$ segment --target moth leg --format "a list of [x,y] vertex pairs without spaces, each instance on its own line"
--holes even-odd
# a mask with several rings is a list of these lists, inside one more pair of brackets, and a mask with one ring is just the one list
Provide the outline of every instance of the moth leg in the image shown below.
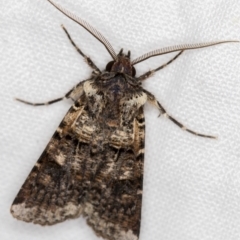
[[70,35],[66,29],[62,24],[61,26],[66,34],[71,43],[75,48],[80,55],[84,58],[86,62],[95,72],[99,74],[100,73],[102,72],[99,69],[90,58],[85,55],[75,43],[72,39]]
[[69,99],[69,98],[73,101],[75,101],[82,95],[83,91],[83,85],[84,81],[82,81],[71,89],[68,93],[66,93],[64,97],[61,97],[56,99],[41,103],[34,103],[17,98],[14,99],[16,100],[26,104],[34,106],[44,106],[48,105],[61,101],[65,99]]
[[181,51],[170,60],[166,63],[155,69],[149,71],[138,77],[137,80],[141,81],[145,80],[153,75],[155,72],[160,70],[166,67],[167,66],[179,57],[183,52],[183,50]]
[[178,121],[173,117],[167,113],[167,112],[157,99],[150,93],[148,91],[144,90],[144,91],[147,95],[148,99],[149,102],[155,106],[160,110],[160,115],[162,114],[163,116],[168,118],[169,119],[175,124],[182,129],[194,135],[202,137],[216,139],[217,137],[209,135],[202,134],[194,131],[188,128]]
[[60,101],[66,98],[64,97],[60,97],[62,98],[56,98],[58,99],[51,100],[47,102],[41,103],[36,103],[28,102],[28,101],[17,98],[14,99],[16,100],[23,103],[34,106],[38,106],[49,105]]

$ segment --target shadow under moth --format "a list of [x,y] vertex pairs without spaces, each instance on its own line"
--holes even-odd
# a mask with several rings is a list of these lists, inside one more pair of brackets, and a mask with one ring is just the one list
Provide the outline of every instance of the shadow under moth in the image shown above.
[[[159,109],[160,114],[166,117],[179,127],[195,135],[210,138],[215,137],[198,133],[187,128],[167,113],[166,109],[156,99],[153,95],[142,87],[142,82],[174,61],[186,50],[201,48],[228,42],[238,42],[236,41],[218,41],[214,42],[180,45],[167,47],[149,52],[133,60],[130,59],[130,51],[126,54],[121,50],[117,55],[112,46],[102,34],[85,21],[77,17],[53,2],[48,0],[57,9],[84,28],[105,46],[112,59],[106,66],[106,70],[100,70],[90,58],[86,56],[74,42],[65,28],[62,26],[69,40],[92,70],[91,76],[86,80],[80,82],[63,97],[44,103],[33,103],[18,99],[17,100],[33,106],[48,105],[66,99],[71,99],[73,104],[65,116],[17,195],[11,207],[11,214],[17,219],[42,225],[52,225],[74,217],[85,216],[88,223],[93,229],[97,235],[110,240],[138,240],[140,231],[141,211],[143,187],[144,149],[145,128],[143,107],[147,101]],[[165,64],[136,77],[135,65],[149,58],[177,51],[175,56]]]

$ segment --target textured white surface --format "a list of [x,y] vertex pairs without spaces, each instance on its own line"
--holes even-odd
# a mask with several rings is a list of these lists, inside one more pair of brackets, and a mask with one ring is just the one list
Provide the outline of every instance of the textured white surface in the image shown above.
[[[183,131],[166,119],[157,117],[159,112],[147,104],[145,110],[147,128],[142,223],[140,240],[154,240],[158,239],[171,240],[238,240],[240,236],[240,44],[224,44],[219,46],[186,52],[175,62],[144,83],[145,87],[155,95],[169,112],[188,127],[200,132],[219,136],[219,140],[212,140],[196,137]],[[71,103],[63,102],[46,107],[31,107],[12,100],[17,97],[32,101],[44,101],[62,96],[73,86],[90,75],[90,70],[71,45],[60,26],[63,23],[82,50],[92,58],[100,69],[104,68],[107,62],[111,59],[104,47],[82,28],[65,17],[45,0],[1,1],[0,29],[0,98],[1,102],[0,115],[0,159],[1,163],[0,186],[0,239],[23,240],[79,239],[95,240],[99,239],[86,224],[83,218],[76,219],[49,227],[43,227],[18,221],[12,218],[9,212],[10,205],[26,177],[43,150]],[[58,0],[57,2],[87,21],[99,30],[112,44],[117,53],[122,46],[125,50],[131,50],[133,59],[153,49],[176,44],[232,39],[240,39],[240,0],[221,1],[217,0],[189,1],[185,0],[165,1],[121,0],[123,1]],[[138,75],[168,60],[172,55],[151,59],[136,66]]]

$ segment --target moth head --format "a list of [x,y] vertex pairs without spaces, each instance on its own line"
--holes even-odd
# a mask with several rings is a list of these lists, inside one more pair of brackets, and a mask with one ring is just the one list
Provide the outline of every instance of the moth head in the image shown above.
[[239,42],[238,40],[234,40],[218,41],[201,43],[189,44],[177,45],[154,50],[147,53],[131,61],[130,60],[130,50],[127,55],[123,54],[123,49],[120,50],[119,54],[116,54],[113,48],[107,39],[98,31],[88,23],[80,18],[71,13],[59,5],[55,3],[51,0],[48,0],[51,4],[68,17],[83,27],[99,41],[103,44],[111,56],[113,61],[109,62],[106,67],[106,71],[126,74],[134,77],[136,72],[133,66],[152,57],[163,55],[169,53],[178,51],[182,52],[185,50],[195,49],[207,47],[219,44],[231,42]]
[[130,59],[130,52],[129,50],[126,56],[123,52],[123,49],[121,49],[117,56],[116,60],[112,61],[109,62],[106,66],[106,71],[112,72],[121,73],[129,75],[133,77],[135,76],[136,72],[135,68],[132,65]]

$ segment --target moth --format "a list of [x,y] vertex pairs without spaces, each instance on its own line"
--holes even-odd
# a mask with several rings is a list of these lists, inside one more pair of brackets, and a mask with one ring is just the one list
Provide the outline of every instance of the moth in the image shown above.
[[[11,214],[17,219],[42,225],[52,225],[68,219],[84,216],[97,235],[109,240],[138,240],[140,231],[141,211],[143,187],[144,154],[144,146],[145,128],[143,107],[146,102],[150,102],[159,109],[160,114],[166,117],[179,127],[194,135],[209,138],[215,138],[212,136],[198,133],[187,128],[173,117],[168,114],[166,110],[154,96],[142,87],[142,82],[177,59],[185,50],[196,49],[233,41],[220,41],[205,43],[178,45],[155,50],[145,54],[131,61],[129,50],[126,55],[122,48],[117,55],[112,46],[102,34],[85,21],[79,18],[52,1],[48,0],[57,9],[84,28],[105,46],[112,59],[106,66],[106,70],[100,70],[90,58],[86,56],[74,42],[64,26],[62,27],[70,41],[92,70],[91,77],[79,83],[63,97],[44,103],[33,103],[18,99],[17,100],[30,105],[37,106],[51,104],[66,99],[71,99],[73,104],[60,124],[53,136],[22,186],[11,207]],[[140,76],[136,76],[135,65],[151,57],[166,54],[172,52],[178,52],[175,56],[165,64]]]

